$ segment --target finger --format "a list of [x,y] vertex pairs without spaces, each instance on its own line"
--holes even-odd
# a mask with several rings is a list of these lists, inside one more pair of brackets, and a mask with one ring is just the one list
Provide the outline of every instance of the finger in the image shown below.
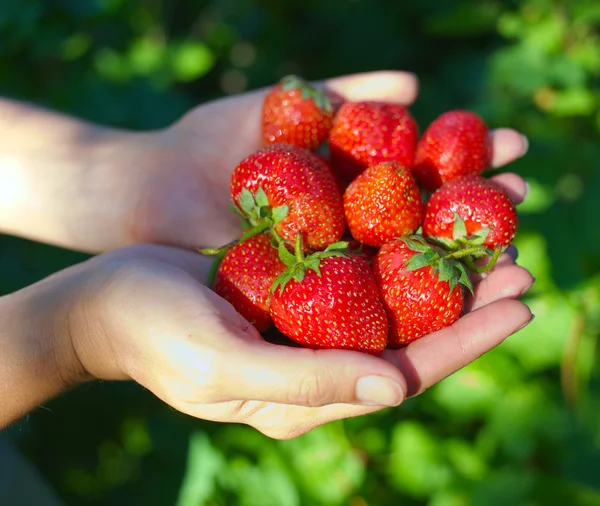
[[247,339],[242,335],[238,335],[238,344],[219,368],[219,389],[209,402],[219,402],[227,400],[259,400],[277,403],[313,407],[339,403],[375,406],[394,406],[401,403],[405,394],[405,382],[398,370],[380,358],[363,353],[346,350],[313,350],[280,346],[254,339]]
[[505,165],[523,156],[527,153],[529,145],[527,137],[512,129],[504,128],[489,131],[489,135],[492,146],[492,151],[493,155],[491,164],[494,169]]
[[531,287],[536,282],[530,272],[523,268],[515,265],[510,264],[500,268],[496,267],[483,279],[474,287],[474,296],[467,298],[466,309],[472,311],[501,299],[517,299],[523,296]]
[[418,96],[418,80],[415,74],[409,72],[395,71],[376,71],[351,75],[330,79],[318,84],[331,93],[342,96],[345,100],[352,101],[378,100],[405,105],[411,105]]
[[114,251],[97,258],[105,259],[110,258],[129,258],[153,260],[180,269],[202,284],[206,284],[209,272],[214,261],[214,257],[208,256],[174,247],[162,245],[149,245],[145,244],[126,247]]
[[519,204],[526,198],[528,191],[527,183],[518,175],[514,173],[502,173],[494,176],[490,178],[506,192],[516,206]]
[[451,326],[429,335],[399,350],[387,350],[383,356],[401,370],[407,381],[408,395],[417,395],[441,380],[457,371],[501,343],[505,339],[525,326],[532,320],[532,314],[526,305],[516,300],[502,299],[485,306],[464,316]]

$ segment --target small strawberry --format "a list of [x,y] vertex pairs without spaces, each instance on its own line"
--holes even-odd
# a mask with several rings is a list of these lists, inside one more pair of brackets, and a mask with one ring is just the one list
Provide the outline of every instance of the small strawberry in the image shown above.
[[396,161],[406,167],[412,167],[418,134],[418,127],[408,109],[400,105],[367,101],[369,102],[348,102],[343,104],[335,116],[329,138],[329,145],[333,166],[344,176],[352,180],[369,166],[386,161]]
[[516,208],[509,196],[494,182],[479,176],[475,176],[447,182],[432,194],[426,206],[422,235],[442,240],[445,247],[452,249],[474,245],[483,245],[490,249],[505,248],[510,245],[516,234],[518,220]]
[[460,284],[471,287],[469,278],[463,265],[449,256],[443,257],[419,235],[395,240],[384,245],[379,251],[372,266],[390,324],[388,346],[395,349],[454,323],[462,314],[464,303],[464,295]]
[[383,162],[367,169],[354,179],[345,192],[343,197],[345,216],[352,236],[363,244],[374,246],[381,246],[394,238],[413,233],[421,226],[424,209],[420,191],[410,171],[396,162]]
[[299,77],[291,75],[283,78],[273,89],[269,91],[264,101],[262,115],[263,140],[265,144],[286,143],[309,149],[315,149],[326,139],[331,128],[334,110],[330,102],[324,93],[316,89]]
[[276,278],[284,271],[286,267],[279,258],[277,249],[271,244],[271,240],[268,234],[260,233],[234,246],[226,252],[217,270],[214,283],[214,291],[232,304],[234,308],[261,332],[271,327],[273,323],[270,315],[268,302],[271,286]]
[[413,171],[419,185],[429,191],[433,191],[447,181],[469,175],[479,175],[491,164],[492,148],[488,138],[488,128],[483,120],[477,114],[462,110],[456,110],[444,113],[431,123],[419,141],[417,147]]
[[235,168],[230,181],[230,195],[236,205],[255,230],[273,228],[283,239],[293,243],[297,234],[302,234],[302,238],[307,247],[317,250],[323,249],[328,245],[339,241],[345,229],[342,199],[331,170],[323,161],[306,149],[284,144],[274,144],[262,148],[244,160]]
[[301,241],[296,241],[296,257],[280,246],[281,257],[289,268],[274,282],[270,311],[276,327],[286,336],[305,347],[316,349],[325,348],[350,349],[377,355],[383,351],[387,342],[388,324],[384,308],[379,298],[378,289],[368,264],[361,258],[344,254],[348,243],[338,243],[305,258],[302,254]]

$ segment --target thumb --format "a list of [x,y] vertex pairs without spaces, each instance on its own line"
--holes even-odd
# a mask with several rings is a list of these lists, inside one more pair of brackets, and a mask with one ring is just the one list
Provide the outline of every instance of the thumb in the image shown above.
[[362,353],[346,350],[317,350],[293,348],[273,344],[258,340],[243,340],[220,371],[223,375],[219,391],[230,400],[254,400],[311,407],[340,403],[373,406],[398,406],[404,399],[407,391],[406,382],[398,369],[382,359]]

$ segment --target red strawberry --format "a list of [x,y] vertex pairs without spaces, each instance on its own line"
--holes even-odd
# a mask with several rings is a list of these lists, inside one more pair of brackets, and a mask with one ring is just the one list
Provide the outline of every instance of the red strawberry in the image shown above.
[[331,128],[334,111],[330,102],[324,94],[311,86],[304,80],[294,75],[290,75],[282,79],[267,95],[264,102],[262,114],[263,138],[265,144],[286,143],[310,149],[314,149],[325,141]]
[[447,181],[469,175],[479,175],[491,164],[492,148],[488,138],[488,128],[482,119],[474,113],[462,110],[457,110],[444,113],[431,123],[418,143],[413,171],[420,186],[429,191],[433,191]]
[[[289,258],[284,262],[291,267],[275,282],[271,300],[270,312],[276,327],[286,336],[305,347],[316,349],[324,348],[350,349],[377,355],[383,351],[387,342],[388,323],[373,275],[366,261],[361,258],[343,254],[348,243],[338,243],[321,252],[314,253],[298,262],[284,247],[282,260],[287,252]],[[301,252],[302,246],[297,242],[296,253]]]
[[424,209],[420,191],[410,171],[396,162],[384,162],[366,169],[348,186],[343,197],[345,215],[352,236],[363,244],[374,246],[381,246],[394,238],[413,233],[421,226]]
[[428,334],[453,324],[463,313],[464,297],[460,283],[470,287],[470,282],[465,269],[461,264],[447,257],[443,258],[423,239],[417,236],[398,239],[384,245],[379,251],[373,265],[374,274],[390,323],[388,347],[397,348],[414,341]]
[[277,249],[271,245],[271,240],[268,234],[262,233],[236,245],[227,251],[219,265],[215,278],[214,291],[232,304],[234,308],[261,332],[271,327],[273,323],[269,311],[268,301],[270,294],[270,288],[274,281],[286,268],[279,258]]
[[508,247],[515,237],[518,221],[516,208],[508,195],[495,183],[480,176],[476,176],[447,182],[434,192],[427,203],[423,228],[423,235],[431,237],[446,239],[445,245],[454,248],[470,244],[476,245],[481,244],[491,249]]
[[357,176],[368,167],[384,161],[396,161],[407,167],[412,167],[418,134],[418,126],[406,107],[394,104],[374,102],[348,102],[343,104],[334,118],[333,126],[329,136],[329,144],[332,162],[335,168],[344,176],[351,179]]
[[285,144],[275,144],[261,149],[244,160],[235,168],[230,181],[231,198],[254,227],[263,228],[273,227],[283,239],[293,242],[298,233],[302,234],[303,241],[309,248],[322,249],[340,239],[345,228],[342,199],[331,171],[328,166],[308,150]]

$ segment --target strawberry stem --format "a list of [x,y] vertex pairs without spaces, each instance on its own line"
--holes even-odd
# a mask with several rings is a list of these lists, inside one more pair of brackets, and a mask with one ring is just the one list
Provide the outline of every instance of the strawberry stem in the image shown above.
[[460,259],[465,257],[469,257],[480,254],[484,253],[488,250],[482,246],[474,246],[467,248],[458,250],[449,254],[444,258],[455,259]]
[[256,226],[244,233],[241,237],[226,244],[222,246],[215,248],[211,248],[199,249],[199,252],[204,255],[218,255],[225,252],[237,244],[257,235],[262,232],[268,228],[270,228],[270,224],[266,221],[260,223]]
[[472,257],[467,257],[464,261],[468,268],[475,273],[480,274],[490,271],[495,265],[503,250],[500,246],[495,249],[493,254],[489,262],[485,266],[481,267],[477,267],[474,262]]

